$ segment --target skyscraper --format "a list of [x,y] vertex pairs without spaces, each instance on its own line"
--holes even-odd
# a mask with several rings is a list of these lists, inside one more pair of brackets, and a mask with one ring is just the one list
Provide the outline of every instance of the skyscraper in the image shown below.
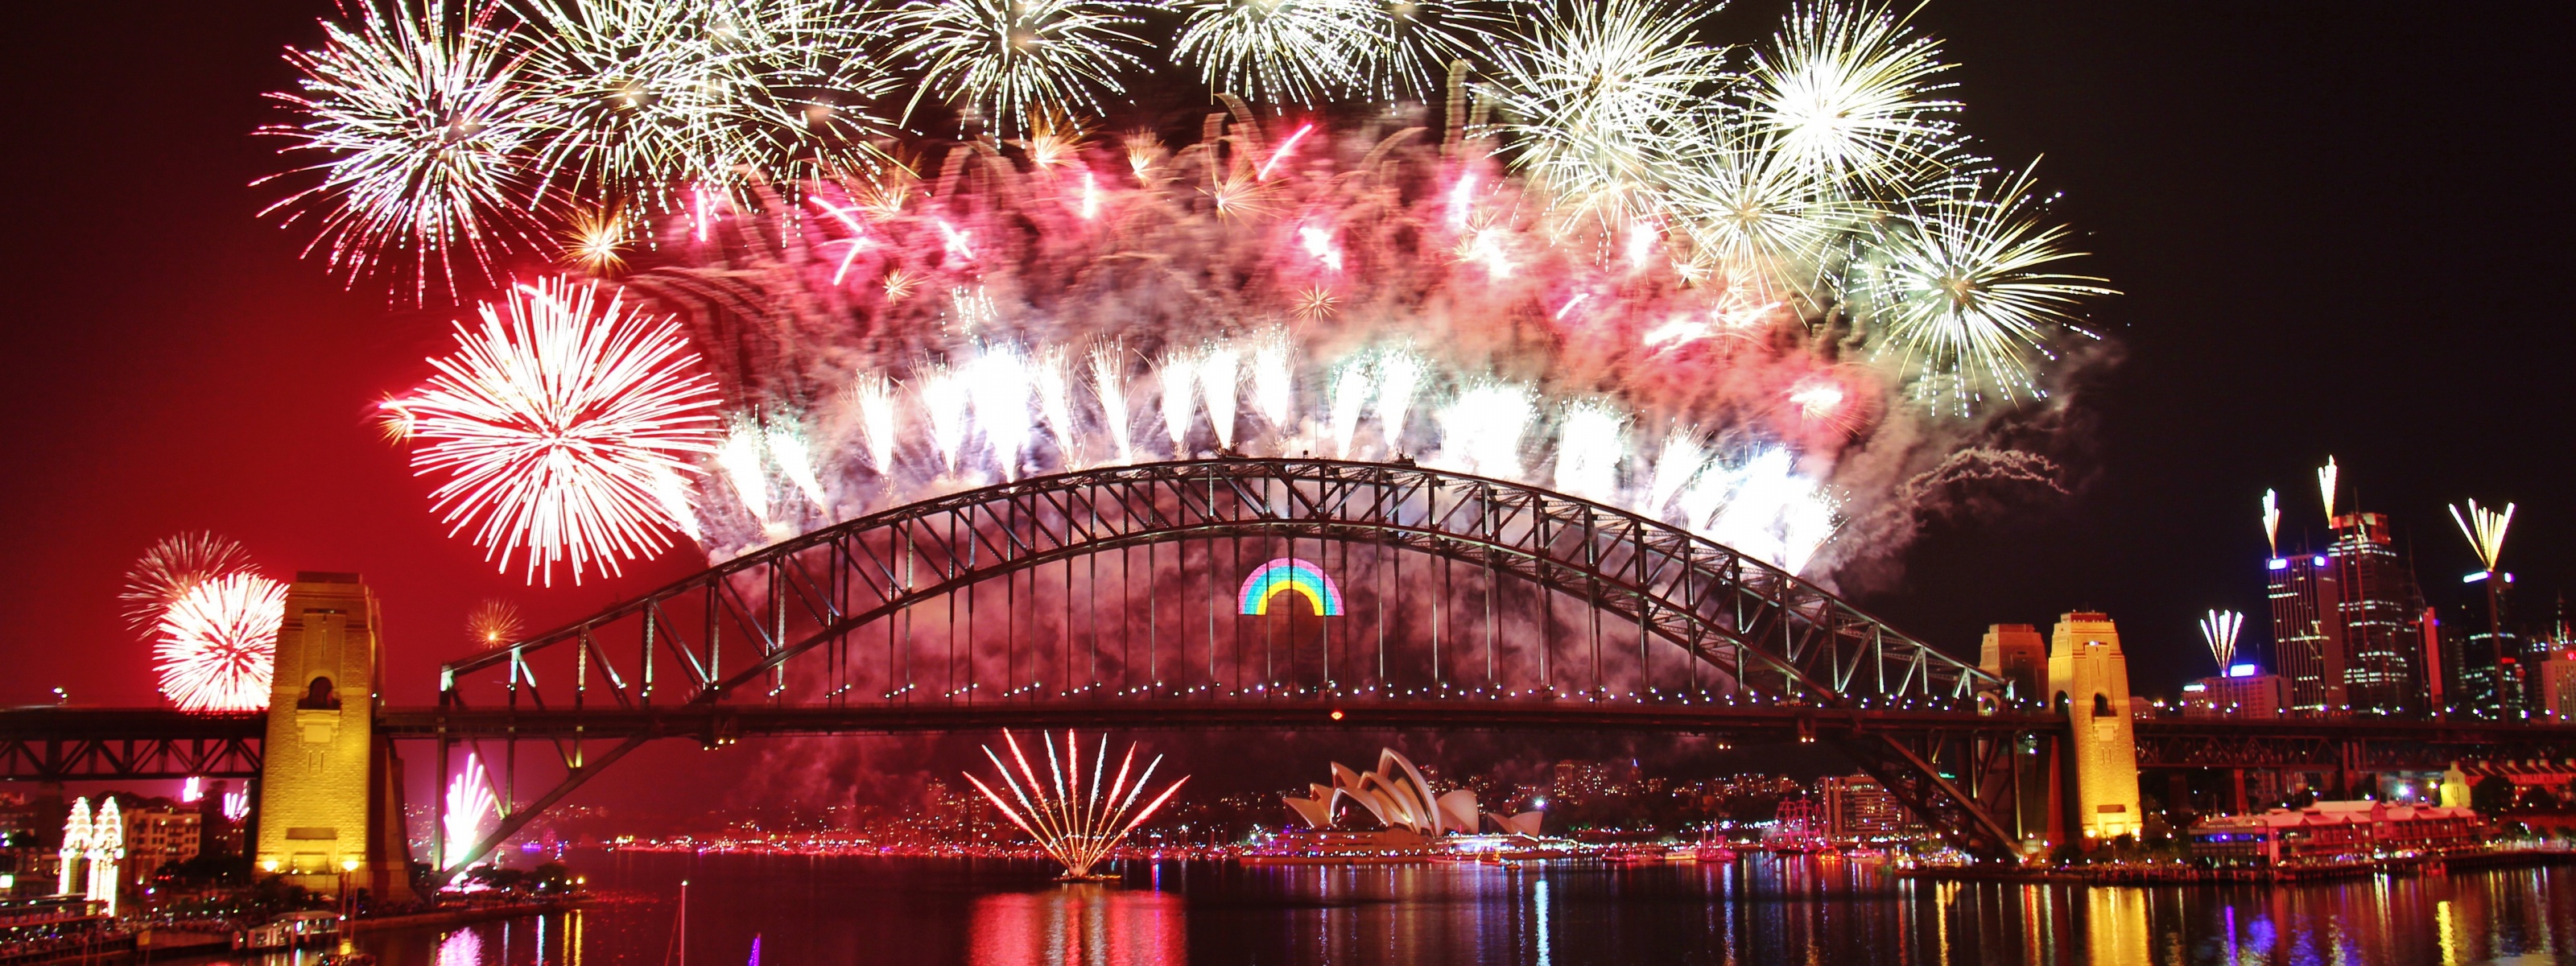
[[2438,652],[2429,653],[2424,603],[2408,560],[2394,544],[2388,519],[2382,514],[2355,511],[2330,518],[2332,537],[2324,552],[2282,552],[2267,560],[2267,583],[2277,670],[2289,681],[2289,707],[2296,714],[2418,715],[2433,710],[2435,682],[2428,676],[2447,664]]
[[2296,713],[2338,712],[2347,706],[2340,584],[2337,569],[2325,554],[2293,553],[2272,557],[2267,563],[2268,589],[2277,670],[2290,681],[2289,707]]
[[2420,594],[2409,563],[2394,545],[2385,515],[2356,511],[2333,519],[2334,540],[2327,554],[2336,572],[2337,608],[2341,630],[2346,704],[2355,712],[2378,714],[2417,714],[2426,710],[2429,696],[2423,672]]

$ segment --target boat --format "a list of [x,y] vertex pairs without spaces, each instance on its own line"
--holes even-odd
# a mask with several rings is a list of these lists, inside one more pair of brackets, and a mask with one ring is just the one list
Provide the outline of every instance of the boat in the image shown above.
[[241,951],[299,948],[303,946],[337,942],[341,931],[341,917],[334,911],[302,911],[282,914],[265,923],[235,932],[233,939],[233,949]]

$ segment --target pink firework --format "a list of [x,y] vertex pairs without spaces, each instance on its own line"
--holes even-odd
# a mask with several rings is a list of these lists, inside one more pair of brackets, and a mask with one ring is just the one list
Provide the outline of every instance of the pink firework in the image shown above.
[[415,472],[446,477],[433,494],[434,507],[457,533],[474,526],[476,539],[503,571],[524,550],[528,581],[550,583],[556,563],[567,563],[577,584],[591,566],[615,575],[619,561],[659,553],[679,526],[656,493],[658,482],[697,474],[691,457],[716,450],[718,393],[677,324],[634,310],[592,284],[553,279],[515,287],[503,303],[482,305],[480,327],[457,326],[458,351],[431,361],[439,373],[403,401],[412,418]]
[[285,585],[249,572],[237,572],[197,583],[168,606],[158,625],[155,658],[162,693],[184,711],[244,711],[266,709],[270,699],[276,639],[282,622]]
[[125,589],[119,599],[128,623],[146,636],[154,632],[173,603],[204,582],[250,569],[249,555],[237,541],[208,531],[177,534],[154,543],[128,570]]

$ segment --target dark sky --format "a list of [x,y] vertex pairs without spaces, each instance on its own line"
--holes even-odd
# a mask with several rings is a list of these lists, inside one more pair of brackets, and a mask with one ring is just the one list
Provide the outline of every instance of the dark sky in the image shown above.
[[[1970,655],[1980,626],[2100,607],[2122,620],[2141,687],[2161,692],[2207,669],[2191,621],[2204,607],[2260,605],[2258,493],[2281,488],[2291,536],[2321,529],[2310,468],[2333,452],[2365,506],[2393,515],[2434,595],[2452,595],[2470,556],[2440,507],[2463,496],[2522,503],[2508,559],[2534,597],[2569,585],[2576,510],[2570,479],[2568,266],[2569,26],[2559,6],[1946,1],[1919,17],[1947,42],[1969,127],[2005,160],[2045,154],[2040,172],[2101,273],[2127,294],[2097,304],[2094,318],[2126,357],[2074,394],[2076,493],[1938,525],[1910,552],[1904,585],[1864,601],[1902,626]],[[380,289],[346,290],[297,253],[301,238],[255,216],[276,192],[248,185],[279,163],[251,129],[277,116],[260,95],[289,81],[277,50],[314,42],[325,1],[28,5],[6,30],[8,314],[0,358],[0,571],[0,645],[11,660],[0,703],[36,702],[58,684],[86,704],[151,703],[146,649],[119,625],[113,598],[126,563],[156,537],[204,527],[241,538],[268,570],[361,570],[385,602],[393,702],[426,702],[437,662],[461,650],[463,613],[479,597],[509,597],[546,625],[687,572],[681,559],[634,567],[624,580],[537,591],[492,571],[470,544],[446,538],[402,459],[364,420],[373,397],[415,383],[445,339],[445,312],[388,311]],[[1769,30],[1779,4],[1754,4],[1712,21],[1723,38],[1751,41]]]

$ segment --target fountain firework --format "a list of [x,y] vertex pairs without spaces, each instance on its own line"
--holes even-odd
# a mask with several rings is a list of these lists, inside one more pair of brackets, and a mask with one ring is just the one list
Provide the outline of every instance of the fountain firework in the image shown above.
[[1135,744],[1131,744],[1105,790],[1107,737],[1102,735],[1086,783],[1075,733],[1067,731],[1061,760],[1052,739],[1042,736],[1048,768],[1045,779],[1040,777],[1008,730],[1003,734],[1019,775],[986,745],[984,750],[1011,796],[1007,799],[970,773],[965,777],[1007,818],[1032,837],[1045,852],[1064,867],[1064,879],[1095,879],[1091,869],[1110,855],[1125,836],[1159,809],[1188,779],[1178,779],[1141,808],[1136,808],[1161,760],[1159,755],[1139,773],[1134,773]]

